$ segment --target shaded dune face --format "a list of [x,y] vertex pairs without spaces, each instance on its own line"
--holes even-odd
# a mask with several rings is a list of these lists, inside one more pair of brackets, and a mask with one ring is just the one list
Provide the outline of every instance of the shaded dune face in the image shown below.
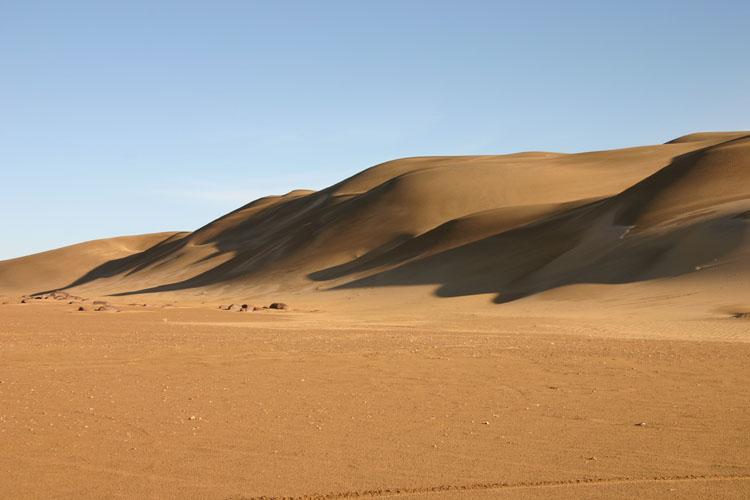
[[532,153],[492,156],[408,158],[377,165],[320,192],[298,191],[257,200],[191,233],[174,233],[98,241],[0,263],[0,289],[29,293],[68,287],[99,294],[126,294],[194,290],[248,293],[273,287],[289,290],[336,289],[430,285],[438,297],[494,293],[496,302],[505,302],[554,288],[577,283],[622,283],[680,276],[717,263],[742,274],[747,272],[750,211],[750,133],[695,133],[662,145],[578,154]]

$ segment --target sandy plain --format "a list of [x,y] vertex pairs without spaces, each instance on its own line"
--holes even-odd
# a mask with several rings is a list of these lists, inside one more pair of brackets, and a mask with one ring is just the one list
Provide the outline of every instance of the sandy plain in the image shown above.
[[449,311],[432,319],[400,317],[393,321],[362,313],[356,321],[331,311],[271,311],[235,313],[207,306],[119,306],[120,313],[78,312],[76,304],[42,301],[24,304],[9,301],[0,307],[0,472],[1,498],[351,498],[360,497],[447,498],[747,498],[750,493],[750,370],[750,322],[734,318],[691,319],[676,329],[665,326],[675,322],[616,317],[608,321],[546,317],[515,317]]

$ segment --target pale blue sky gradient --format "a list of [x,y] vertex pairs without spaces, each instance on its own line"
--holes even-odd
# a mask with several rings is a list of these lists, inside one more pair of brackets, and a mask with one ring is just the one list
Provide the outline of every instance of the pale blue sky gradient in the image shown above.
[[692,131],[750,129],[750,1],[523,1],[235,1],[0,1],[0,259],[101,237],[168,230],[191,230],[259,196],[303,188],[321,188],[380,161],[414,155],[492,154],[528,150],[579,151],[658,143]]

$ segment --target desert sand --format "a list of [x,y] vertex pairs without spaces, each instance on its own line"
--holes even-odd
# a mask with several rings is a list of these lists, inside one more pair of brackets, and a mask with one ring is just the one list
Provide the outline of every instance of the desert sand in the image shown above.
[[[436,498],[750,498],[750,160],[750,132],[696,133],[659,145],[577,154],[534,152],[496,156],[407,158],[377,165],[322,191],[298,191],[257,200],[195,231],[163,233],[99,240],[0,262],[0,498]],[[272,302],[288,303],[289,309],[267,309]]]

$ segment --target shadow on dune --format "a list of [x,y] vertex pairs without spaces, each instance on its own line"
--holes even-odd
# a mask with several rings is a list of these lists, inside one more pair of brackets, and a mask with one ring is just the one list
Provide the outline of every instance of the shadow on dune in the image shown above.
[[[389,269],[336,286],[334,290],[423,285],[438,285],[435,297],[452,297],[492,293],[496,294],[495,303],[506,303],[555,288],[575,284],[622,284],[677,276],[696,271],[697,266],[709,264],[743,244],[747,220],[736,215],[705,220],[669,231],[629,235],[621,239],[628,230],[628,226],[617,226],[617,231],[604,236],[594,227],[609,202],[597,202],[477,241],[428,256],[415,258],[407,252],[399,254],[397,246],[376,260],[377,267],[384,266]],[[235,257],[211,270],[189,279],[164,285],[113,294],[119,296],[177,291],[211,285],[228,283],[227,276],[249,258],[240,252]],[[360,269],[357,260],[337,268],[323,270],[307,276],[319,281],[329,281],[323,276],[335,276],[341,280],[349,272],[355,275],[375,267],[373,263],[364,262]]]
[[[310,245],[330,242],[329,238],[349,229],[352,212],[366,218],[376,217],[367,203],[368,196],[334,195],[330,189],[321,192],[257,200],[187,235],[173,236],[140,253],[103,263],[64,288],[84,285],[100,279],[120,277],[134,279],[141,273],[153,283],[159,281],[148,274],[178,260],[192,247],[210,246],[210,252],[190,262],[209,263],[214,257],[227,256],[224,261],[199,274],[181,280],[111,294],[117,296],[177,291],[213,285],[272,283],[282,275],[329,283],[334,290],[398,286],[437,285],[437,298],[496,293],[495,303],[504,303],[555,288],[580,283],[619,284],[673,277],[696,271],[744,244],[748,229],[747,204],[735,213],[715,212],[717,204],[746,200],[744,163],[721,157],[703,157],[715,145],[675,157],[667,166],[617,195],[594,201],[582,200],[552,209],[536,209],[491,221],[490,225],[466,237],[462,220],[454,219],[420,235],[397,233],[350,262],[326,267],[304,260]],[[721,146],[746,140],[748,136],[725,142]],[[172,271],[164,276],[179,276]]]
[[[398,249],[385,256],[357,267],[355,262],[339,267],[354,273],[380,267],[381,272],[339,285],[335,289],[423,285],[439,285],[435,293],[439,298],[490,293],[496,294],[495,303],[505,303],[556,288],[574,284],[620,284],[674,277],[712,266],[719,259],[745,244],[748,231],[746,212],[748,196],[746,185],[748,171],[737,158],[726,158],[724,147],[747,146],[748,135],[727,142],[675,157],[669,165],[618,195],[553,215],[481,240],[421,258]],[[719,212],[718,206],[738,202],[739,212]],[[310,274],[311,279],[325,278],[327,273]]]
[[[340,285],[334,289],[347,289],[398,286],[437,285],[436,297],[453,297],[482,294],[496,294],[495,303],[506,303],[556,288],[576,284],[621,284],[673,277],[693,272],[705,265],[709,265],[743,244],[747,223],[734,216],[712,220],[672,231],[667,234],[638,235],[615,242],[612,237],[608,244],[586,248],[585,235],[572,233],[553,227],[522,228],[424,258],[411,261],[400,266]],[[697,240],[710,241],[710,245],[680,250],[680,246]]]
[[96,280],[122,275],[126,276],[141,270],[165,256],[178,250],[185,245],[186,238],[185,234],[171,236],[157,243],[146,250],[121,258],[108,261],[92,269],[74,281],[62,288],[53,289],[35,292],[31,295],[37,295],[74,287],[92,282]]
[[[141,252],[101,264],[60,290],[93,283],[98,280],[117,277],[131,277],[143,272],[157,271],[179,257],[192,246],[210,245],[213,252],[196,260],[193,264],[199,264],[221,255],[233,255],[229,259],[202,273],[187,279],[151,287],[110,294],[117,296],[176,291],[228,282],[241,277],[245,278],[273,261],[277,256],[276,247],[282,243],[293,247],[305,245],[307,238],[303,231],[284,231],[291,226],[305,225],[305,216],[313,207],[324,205],[329,200],[326,192],[304,196],[293,197],[271,205],[269,199],[282,197],[263,198],[252,202],[210,223],[194,232],[165,240]],[[34,294],[48,293],[55,290],[44,290]],[[323,217],[327,214],[323,206]]]

